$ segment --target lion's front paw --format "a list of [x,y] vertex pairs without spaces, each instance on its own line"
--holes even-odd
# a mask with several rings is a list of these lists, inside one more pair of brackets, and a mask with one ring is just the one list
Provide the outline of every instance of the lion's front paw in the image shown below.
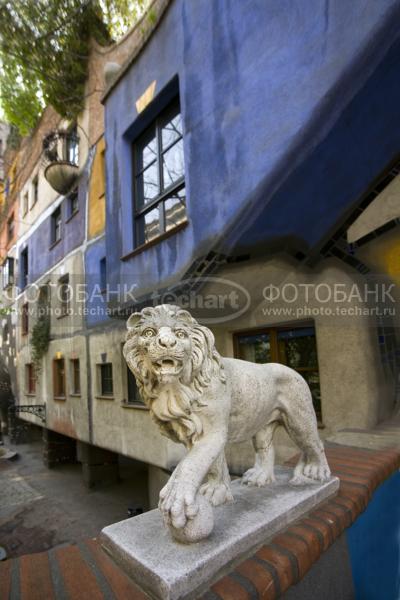
[[245,472],[242,477],[242,483],[250,486],[254,486],[261,487],[274,482],[275,478],[273,472],[269,472],[268,470],[257,467],[253,467]]
[[199,492],[207,498],[212,505],[216,506],[231,502],[233,501],[233,496],[229,487],[223,483],[219,483],[216,481],[209,481],[200,487]]
[[171,525],[177,529],[183,528],[188,520],[194,518],[198,511],[198,504],[195,497],[196,491],[195,486],[190,483],[185,483],[175,479],[172,483],[168,482],[166,486],[161,490],[160,495],[159,507],[163,514],[165,522]]
[[303,465],[300,469],[296,468],[293,477],[290,482],[293,485],[301,485],[305,484],[310,483],[310,480],[317,482],[324,482],[330,480],[331,474],[328,464],[324,461],[325,462],[309,462]]

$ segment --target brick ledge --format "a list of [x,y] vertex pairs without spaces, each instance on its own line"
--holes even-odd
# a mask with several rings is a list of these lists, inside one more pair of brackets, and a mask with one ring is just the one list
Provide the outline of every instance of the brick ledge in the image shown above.
[[[253,600],[257,598],[265,600],[276,600],[291,586],[299,582],[319,558],[367,507],[373,493],[377,487],[400,467],[400,451],[396,449],[373,451],[350,446],[332,446],[326,448],[327,459],[333,474],[340,478],[340,487],[337,495],[276,536],[251,557],[240,564],[232,571],[218,581],[202,596],[202,600]],[[296,458],[287,463],[291,465],[296,464]]]
[[[318,559],[366,508],[375,489],[400,466],[400,451],[387,449],[376,451],[347,446],[331,446],[326,449],[327,456],[332,472],[341,479],[339,494],[324,503],[261,547],[251,558],[245,560],[229,573],[218,581],[202,596],[202,600],[248,600],[258,598],[265,600],[276,600],[291,586],[300,581]],[[94,600],[148,600],[148,598],[118,566],[103,551],[95,538],[78,544],[58,547],[46,552],[23,556],[0,563],[0,600],[16,598],[23,600],[61,599],[67,597],[71,600],[89,599]]]

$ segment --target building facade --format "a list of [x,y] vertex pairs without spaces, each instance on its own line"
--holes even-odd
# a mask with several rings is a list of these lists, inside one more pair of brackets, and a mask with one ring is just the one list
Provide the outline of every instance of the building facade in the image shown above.
[[[37,407],[36,414],[20,413],[21,419],[45,427],[47,445],[56,444],[58,435],[78,442],[78,454],[92,483],[96,478],[92,465],[114,466],[116,455],[128,456],[148,466],[150,499],[154,498],[166,477],[184,450],[161,437],[140,397],[122,355],[126,317],[146,304],[180,303],[212,329],[220,354],[260,362],[282,362],[298,370],[310,384],[323,438],[342,428],[371,428],[399,408],[399,316],[396,312],[400,271],[400,217],[398,97],[397,68],[400,61],[400,35],[393,25],[398,9],[394,1],[337,3],[324,12],[319,2],[298,3],[297,10],[275,10],[273,2],[231,3],[223,12],[217,3],[155,0],[150,11],[120,44],[107,50],[94,48],[89,68],[85,109],[75,123],[66,123],[48,107],[30,138],[23,141],[17,157],[23,166],[10,213],[18,223],[18,236],[6,243],[3,258],[3,296],[10,287],[15,351],[15,393],[17,405]],[[248,445],[228,448],[231,471],[239,474],[252,460],[252,448]],[[282,430],[277,435],[278,454],[282,459],[294,451]],[[14,259],[13,281],[7,280],[7,260]],[[42,336],[48,340],[38,360],[36,347]],[[6,236],[8,215],[0,235]]]

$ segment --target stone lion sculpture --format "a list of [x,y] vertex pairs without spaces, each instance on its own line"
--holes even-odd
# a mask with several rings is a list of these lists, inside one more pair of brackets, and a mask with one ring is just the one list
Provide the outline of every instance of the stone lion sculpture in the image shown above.
[[199,495],[203,495],[214,506],[231,501],[230,478],[224,452],[226,442],[242,442],[252,439],[255,451],[255,465],[243,475],[242,482],[250,486],[262,486],[274,482],[274,462],[273,435],[278,425],[283,425],[291,438],[302,451],[291,482],[297,484],[312,480],[323,482],[331,477],[318,429],[309,386],[297,372],[281,364],[258,364],[231,358],[222,358],[214,347],[214,335],[208,328],[200,324],[186,311],[177,306],[165,305],[144,308],[140,313],[133,313],[127,321],[128,332],[123,352],[128,365],[135,377],[142,397],[163,434],[173,440],[184,444],[188,452],[178,465],[160,495],[160,507],[166,521],[178,531],[195,517],[203,501]]

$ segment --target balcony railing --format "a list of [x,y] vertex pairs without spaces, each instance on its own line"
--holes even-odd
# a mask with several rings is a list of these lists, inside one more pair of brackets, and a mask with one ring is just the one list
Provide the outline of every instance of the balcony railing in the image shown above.
[[53,189],[59,193],[65,195],[71,190],[74,185],[79,174],[79,138],[75,130],[69,131],[56,130],[47,134],[43,140],[43,162],[47,165],[44,174],[46,179]]

